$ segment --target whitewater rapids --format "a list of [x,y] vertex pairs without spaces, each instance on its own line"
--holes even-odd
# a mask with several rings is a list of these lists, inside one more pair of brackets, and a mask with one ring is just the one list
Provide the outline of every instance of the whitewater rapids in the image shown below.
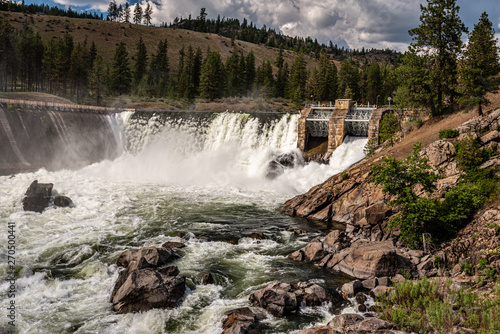
[[[0,219],[4,228],[0,250],[0,294],[2,310],[6,310],[10,299],[7,295],[7,222],[15,222],[16,248],[16,279],[17,330],[24,333],[222,333],[221,317],[227,310],[247,306],[249,294],[275,280],[299,280],[317,282],[334,294],[347,278],[314,267],[289,261],[285,256],[306,244],[312,235],[296,236],[288,228],[311,228],[311,223],[301,219],[284,216],[279,212],[279,205],[292,196],[304,192],[361,159],[366,138],[348,138],[334,153],[328,166],[312,163],[285,170],[283,174],[272,180],[265,177],[269,161],[280,154],[296,150],[298,115],[284,116],[275,121],[263,122],[252,116],[233,113],[222,113],[202,122],[172,117],[135,118],[128,113],[109,117],[120,145],[121,156],[117,160],[97,163],[76,171],[65,170],[54,172],[44,170],[0,178]],[[182,241],[188,246],[180,251],[182,257],[174,263],[187,279],[189,290],[179,308],[171,310],[155,310],[134,314],[118,315],[113,313],[108,298],[118,274],[115,262],[120,253],[127,249],[148,246],[159,246],[167,241]],[[280,318],[269,316],[264,322],[267,326],[266,333],[292,333],[304,328],[328,322],[345,305],[329,305],[318,309],[303,308],[300,315]],[[75,208],[50,208],[41,214],[23,211],[21,200],[26,188],[34,180],[54,183],[55,192],[69,196],[75,204]],[[218,285],[199,285],[199,275],[207,271],[213,272]],[[254,231],[262,231],[268,239],[258,242],[245,236]]]

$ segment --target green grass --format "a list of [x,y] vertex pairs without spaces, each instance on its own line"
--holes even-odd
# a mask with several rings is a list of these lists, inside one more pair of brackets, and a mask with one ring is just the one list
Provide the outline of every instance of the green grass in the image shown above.
[[500,288],[496,288],[492,294],[481,297],[473,290],[462,290],[453,288],[450,280],[445,283],[439,283],[425,278],[415,282],[406,280],[395,285],[395,290],[379,298],[379,315],[382,319],[395,322],[401,330],[412,331],[422,333],[432,333],[431,327],[438,333],[450,333],[454,327],[470,328],[477,333],[489,334],[500,333]]

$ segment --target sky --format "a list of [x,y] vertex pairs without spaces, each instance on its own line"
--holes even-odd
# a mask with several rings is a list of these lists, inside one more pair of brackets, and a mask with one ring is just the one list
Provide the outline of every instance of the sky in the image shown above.
[[[153,10],[153,23],[171,22],[177,17],[187,18],[190,13],[194,17],[198,16],[202,7],[206,8],[207,17],[216,19],[217,15],[251,21],[259,28],[265,25],[290,36],[311,37],[326,45],[330,41],[341,46],[358,49],[364,48],[393,49],[404,52],[411,41],[408,30],[417,27],[420,22],[420,4],[425,4],[426,0],[202,0],[150,0]],[[483,11],[487,12],[496,32],[496,36],[500,39],[500,6],[497,0],[456,0],[460,8],[460,16],[471,32]],[[71,6],[72,10],[94,10],[106,13],[110,0],[61,0],[39,1],[25,0],[26,5],[30,3],[56,5],[63,7]],[[116,0],[117,4],[125,4],[126,0]],[[141,5],[146,6],[146,0],[139,0]],[[133,6],[138,0],[129,0]]]

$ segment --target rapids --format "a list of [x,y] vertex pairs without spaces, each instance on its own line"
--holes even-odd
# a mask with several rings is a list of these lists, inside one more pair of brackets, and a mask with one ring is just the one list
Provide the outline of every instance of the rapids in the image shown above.
[[[249,294],[273,281],[299,280],[317,282],[335,295],[346,278],[310,265],[292,262],[286,258],[287,254],[305,245],[311,237],[321,232],[296,237],[289,229],[325,229],[322,225],[282,215],[278,206],[288,198],[305,191],[362,158],[366,138],[348,138],[335,152],[329,165],[309,164],[285,170],[283,174],[272,180],[265,178],[267,163],[279,154],[296,150],[297,132],[297,115],[265,120],[245,114],[223,113],[211,117],[197,118],[157,115],[139,117],[128,113],[108,117],[120,147],[121,156],[113,161],[103,161],[78,170],[40,171],[0,177],[0,217],[3,229],[0,246],[0,293],[3,329],[7,307],[12,298],[8,297],[7,222],[15,223],[16,253],[16,328],[23,333],[222,333],[221,319],[225,311],[248,305]],[[167,241],[183,241],[188,246],[178,252],[183,256],[174,263],[187,278],[189,288],[181,307],[171,310],[154,310],[136,314],[118,315],[113,313],[108,298],[118,274],[115,262],[120,253],[129,248],[160,245]],[[267,315],[265,333],[291,333],[314,325],[327,323],[333,316],[350,305],[346,303],[330,305],[317,309],[302,308],[300,314],[279,318]],[[55,192],[69,196],[75,204],[75,208],[49,208],[41,214],[23,211],[21,200],[26,189],[34,179],[54,183]],[[211,271],[218,284],[203,286],[198,283],[201,273]],[[262,231],[268,239],[259,241],[245,237],[253,231]]]

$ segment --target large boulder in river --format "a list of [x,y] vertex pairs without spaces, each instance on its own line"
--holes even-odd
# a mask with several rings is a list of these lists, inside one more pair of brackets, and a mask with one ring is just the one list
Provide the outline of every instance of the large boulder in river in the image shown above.
[[391,276],[395,275],[398,268],[398,263],[396,249],[392,241],[382,241],[384,242],[359,243],[355,243],[350,247],[339,252],[333,255],[326,265],[328,268],[339,271],[356,278],[361,279],[365,279],[374,277]]
[[223,330],[222,334],[248,334],[253,333],[256,326],[257,320],[258,322],[257,316],[247,307],[231,310],[225,313],[225,318],[223,321]]
[[27,190],[24,197],[22,201],[24,211],[32,211],[41,213],[44,209],[48,207],[52,196],[53,183],[40,183],[36,180],[31,183],[31,184]]
[[120,314],[132,312],[137,312],[149,310],[155,308],[175,308],[181,301],[185,292],[185,277],[176,277],[178,270],[173,270],[171,266],[157,270],[149,268],[141,269],[137,269],[130,272],[126,270],[126,277],[124,281],[112,296],[111,302],[115,311]]
[[116,312],[121,313],[136,312],[148,310],[155,308],[172,308],[177,306],[180,302],[185,292],[185,277],[175,277],[180,273],[176,266],[160,267],[180,257],[173,249],[150,247],[144,247],[140,249],[131,249],[124,252],[118,257],[117,266],[126,268],[120,272],[114,287],[112,291],[110,300],[113,304],[113,308]]
[[176,259],[180,257],[175,251],[169,248],[144,247],[140,249],[131,249],[123,252],[119,257],[116,264],[121,267],[125,267],[130,271],[137,269],[156,267],[164,265],[171,262]]
[[303,165],[304,161],[302,154],[296,151],[291,152],[285,153],[279,155],[268,163],[266,175],[267,178],[273,179],[277,177],[283,173],[285,169]]
[[257,305],[265,309],[272,314],[280,317],[291,312],[298,310],[301,304],[303,303],[308,306],[318,306],[326,302],[331,301],[331,298],[325,289],[318,285],[313,283],[297,282],[299,283],[284,283],[276,282],[256,291],[250,295],[249,300],[253,305]]

